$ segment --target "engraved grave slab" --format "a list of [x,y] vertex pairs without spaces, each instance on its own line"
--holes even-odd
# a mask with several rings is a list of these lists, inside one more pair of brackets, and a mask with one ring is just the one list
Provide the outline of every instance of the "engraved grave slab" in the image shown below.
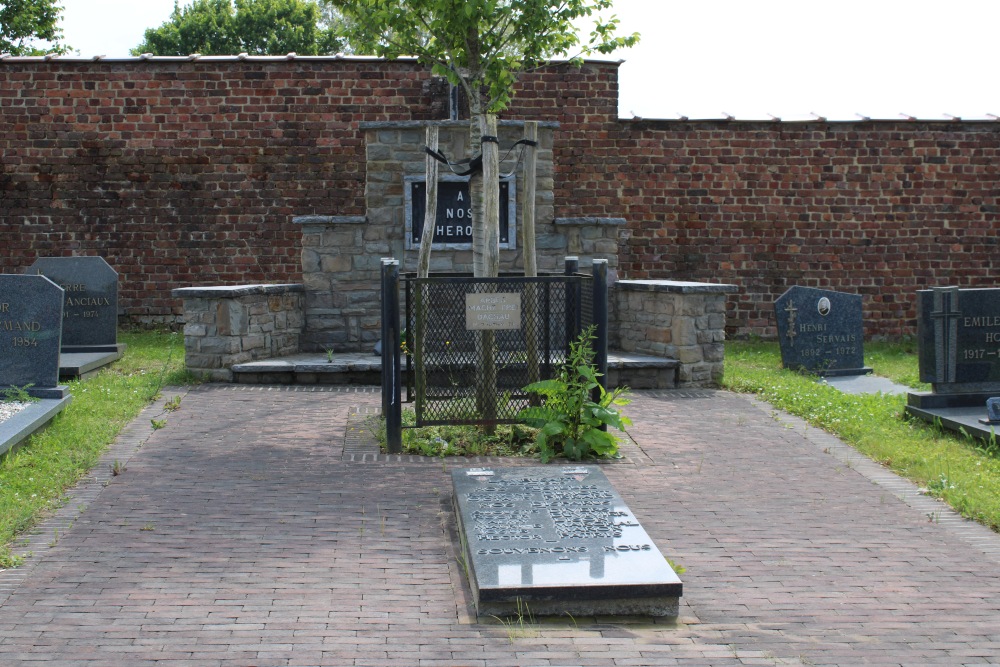
[[58,379],[64,290],[45,276],[0,274],[0,390],[15,387],[24,388],[29,384],[28,393],[39,398],[64,398],[67,392],[66,387],[58,385]]
[[794,369],[802,369],[832,376],[865,374],[871,372],[871,368],[864,367],[862,297],[858,295],[798,286],[793,286],[774,302],[783,367]]
[[683,584],[598,466],[548,466],[543,467],[464,469],[452,471],[454,498],[476,607],[479,615],[505,615],[528,611],[535,615],[570,615],[621,614],[676,616]]

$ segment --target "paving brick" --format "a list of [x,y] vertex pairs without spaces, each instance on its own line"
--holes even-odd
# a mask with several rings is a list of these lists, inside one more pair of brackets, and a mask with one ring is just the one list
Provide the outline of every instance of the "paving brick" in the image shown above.
[[[469,616],[467,587],[450,536],[449,468],[477,463],[380,456],[353,463],[343,450],[348,412],[353,408],[375,409],[380,398],[373,392],[256,390],[207,385],[190,389],[164,429],[139,434],[143,447],[108,452],[127,462],[127,470],[92,494],[73,524],[59,530],[57,543],[29,558],[17,579],[0,572],[0,585],[10,585],[0,604],[0,664],[335,665],[727,665],[988,664],[1000,651],[996,622],[1000,608],[1000,585],[992,575],[1000,559],[1000,537],[937,506],[942,520],[929,523],[918,492],[897,479],[886,492],[885,470],[829,443],[829,436],[794,422],[745,397],[722,392],[637,392],[630,407],[635,455],[603,469],[665,555],[687,568],[680,620],[593,618],[549,620],[519,628]],[[53,532],[40,527],[47,544]]]

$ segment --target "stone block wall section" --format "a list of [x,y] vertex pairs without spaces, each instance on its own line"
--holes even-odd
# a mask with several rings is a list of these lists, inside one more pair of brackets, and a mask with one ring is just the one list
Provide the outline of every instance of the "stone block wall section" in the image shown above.
[[236,364],[293,354],[299,351],[300,336],[303,325],[303,307],[304,287],[300,284],[257,285],[180,288],[173,291],[172,295],[182,301],[186,320],[184,331],[186,367],[208,381],[232,381],[231,367]]
[[[378,122],[410,123],[448,118],[448,87],[417,62],[351,58],[163,58],[92,61],[64,58],[6,58],[0,61],[0,156],[0,272],[20,273],[39,256],[102,255],[120,275],[120,315],[129,322],[176,322],[183,312],[172,288],[194,285],[302,282],[299,216],[352,217],[369,215],[368,142]],[[793,284],[862,294],[867,336],[914,334],[916,291],[930,286],[993,287],[1000,281],[1000,122],[932,121],[783,122],[620,120],[617,115],[618,63],[589,62],[579,69],[555,63],[523,77],[504,121],[539,120],[551,130],[551,217],[539,221],[624,220],[617,252],[619,278],[718,281],[742,287],[726,323],[730,335],[775,334],[772,302]],[[568,255],[594,240],[595,228],[565,234]]]
[[617,310],[616,324],[612,328],[618,333],[618,343],[622,352],[634,352],[679,360],[678,385],[690,387],[717,386],[723,378],[725,329],[728,295],[739,291],[735,285],[653,280],[624,280],[617,283],[611,295]]

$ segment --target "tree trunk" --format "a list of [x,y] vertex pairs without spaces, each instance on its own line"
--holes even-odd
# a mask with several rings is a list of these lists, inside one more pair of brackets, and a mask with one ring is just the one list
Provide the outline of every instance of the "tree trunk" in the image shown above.
[[[497,277],[499,273],[499,145],[494,141],[480,141],[483,158],[482,181],[482,221],[481,252],[482,256],[481,277]],[[481,378],[478,403],[480,404],[488,432],[492,432],[497,415],[497,381],[495,343],[495,332],[484,330],[481,334]],[[497,137],[497,120],[495,116],[483,114],[479,117],[481,128],[481,136]]]
[[[418,279],[427,278],[429,274],[429,266],[436,221],[438,186],[438,161],[428,153],[426,158],[425,179],[425,212],[421,240],[418,257],[417,274]],[[415,297],[414,347],[413,351],[415,366],[415,406],[417,415],[422,415],[426,396],[426,377],[424,359],[427,309],[425,287],[418,280],[416,284]],[[426,146],[433,151],[438,151],[438,127],[431,125],[426,128]]]

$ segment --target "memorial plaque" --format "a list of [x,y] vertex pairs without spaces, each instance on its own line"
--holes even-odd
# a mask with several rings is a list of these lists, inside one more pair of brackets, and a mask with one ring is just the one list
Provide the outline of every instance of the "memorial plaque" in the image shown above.
[[[471,203],[468,181],[445,180],[438,183],[438,198],[436,222],[433,244],[472,246],[472,226]],[[426,185],[424,180],[410,180],[406,185],[406,210],[407,246],[411,249],[419,248],[421,242],[426,202]],[[511,222],[516,208],[515,193],[512,180],[501,180],[500,185],[500,200],[499,241],[502,248],[509,249],[514,247]]]
[[14,387],[27,388],[30,394],[39,398],[63,398],[66,393],[65,387],[58,386],[60,350],[63,313],[64,290],[45,276],[0,274],[0,390]]
[[854,375],[868,373],[872,369],[864,367],[862,301],[861,296],[813,288],[794,286],[775,301],[775,310],[782,361],[785,368],[806,370],[827,375]]
[[466,295],[466,330],[516,330],[521,328],[521,293],[475,293]]
[[934,392],[985,392],[995,396],[1000,393],[1000,289],[961,289],[950,287],[918,291],[918,340],[920,380],[934,385]]
[[464,538],[470,581],[479,615],[504,615],[526,611],[535,615],[637,614],[676,617],[683,584],[600,469],[594,466],[551,466],[538,467],[453,470],[454,495],[460,530]]
[[67,352],[90,352],[117,351],[118,283],[118,274],[103,258],[94,256],[80,257],[59,257],[39,258],[28,268],[27,273],[44,275],[65,289],[62,343],[62,351]]

